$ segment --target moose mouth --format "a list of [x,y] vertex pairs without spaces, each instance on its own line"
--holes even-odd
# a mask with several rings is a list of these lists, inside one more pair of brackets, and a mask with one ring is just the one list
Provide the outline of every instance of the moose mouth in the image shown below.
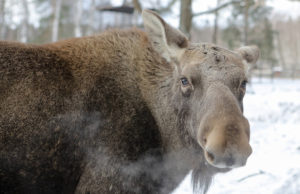
[[208,150],[205,150],[204,153],[205,158],[207,162],[208,163],[212,166],[217,167],[215,168],[228,169],[226,168],[231,169],[241,167],[246,165],[247,160],[248,156],[244,156],[240,154],[234,153],[234,154],[226,152],[220,156],[221,155],[217,156],[215,154]]

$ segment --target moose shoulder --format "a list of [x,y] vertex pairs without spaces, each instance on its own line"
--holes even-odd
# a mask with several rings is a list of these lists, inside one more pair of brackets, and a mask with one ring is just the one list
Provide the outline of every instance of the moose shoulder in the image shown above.
[[171,27],[154,12],[145,10],[143,14],[145,32],[137,29],[108,31],[96,36],[77,38],[39,46],[8,42],[0,42],[0,186],[2,193],[165,193],[172,191],[191,169],[193,172],[193,183],[196,190],[206,192],[215,173],[228,171],[233,168],[243,166],[252,151],[249,142],[250,133],[248,121],[243,115],[243,98],[246,88],[246,63],[254,63],[258,57],[258,50],[256,46],[243,47],[235,51],[230,51],[215,45],[190,43],[180,31]]

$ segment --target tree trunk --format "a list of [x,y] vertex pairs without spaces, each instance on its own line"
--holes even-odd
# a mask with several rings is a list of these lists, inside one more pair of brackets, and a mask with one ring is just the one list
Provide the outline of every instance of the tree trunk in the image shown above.
[[248,19],[249,11],[250,4],[249,0],[245,0],[244,15],[244,42],[243,40],[245,46],[246,45],[248,44],[248,35],[249,23]]
[[179,27],[182,32],[190,38],[190,33],[192,21],[193,14],[192,13],[192,0],[181,0],[180,9],[180,27]]
[[284,56],[282,50],[281,40],[280,36],[280,32],[279,31],[276,35],[277,41],[277,45],[279,56],[281,63],[283,71],[286,71],[287,70]]
[[133,4],[136,11],[137,10],[140,14],[142,12],[142,8],[140,3],[139,0],[133,0]]
[[[219,14],[218,9],[215,13],[214,27],[212,41],[215,45],[216,44],[218,43],[218,26]],[[221,0],[217,0],[217,7],[219,7]]]
[[1,0],[0,3],[0,39],[4,40],[5,38],[6,29],[5,20],[5,5],[6,1],[5,0]]
[[59,24],[61,9],[62,0],[55,0],[55,3],[53,7],[54,9],[54,15],[52,25],[52,39],[51,37],[52,42],[54,42],[58,40]]
[[88,26],[87,33],[87,35],[92,35],[94,33],[95,29],[94,27],[95,23],[95,12],[96,4],[95,0],[91,0],[91,2],[89,10]]
[[22,0],[22,3],[21,1],[23,8],[23,18],[20,31],[20,41],[23,42],[27,42],[28,40],[28,28],[29,24],[28,23],[29,17],[28,4],[27,0]]
[[82,36],[81,26],[82,10],[82,0],[77,0],[75,6],[76,6],[75,11],[75,18],[74,16],[75,22],[74,20],[75,25],[74,32],[75,37],[79,37]]

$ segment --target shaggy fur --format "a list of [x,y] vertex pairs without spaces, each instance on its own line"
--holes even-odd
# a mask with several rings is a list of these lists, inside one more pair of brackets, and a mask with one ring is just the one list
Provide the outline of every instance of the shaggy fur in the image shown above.
[[[187,42],[186,38],[181,37],[179,43],[175,36],[167,40],[176,42],[186,49],[185,57],[171,61],[162,56],[155,48],[148,35],[143,31],[136,29],[128,30],[111,30],[95,36],[72,39],[44,45],[33,45],[9,42],[0,42],[0,181],[1,193],[127,193],[169,193],[174,189],[190,170],[194,169],[193,178],[195,189],[199,186],[206,192],[214,174],[229,170],[216,168],[207,163],[195,129],[200,125],[203,110],[197,111],[194,107],[205,107],[205,103],[201,100],[205,93],[205,89],[183,92],[180,88],[180,75],[185,69],[175,65],[186,63],[188,57],[198,55],[198,62],[204,61],[202,65],[214,69],[222,59],[218,56],[225,56],[236,64],[233,68],[227,65],[222,68],[218,67],[220,72],[234,71],[238,76],[242,66],[242,58],[237,54],[224,50],[215,55],[216,51],[206,44],[196,46]],[[198,75],[193,83],[196,89],[196,83],[201,82]],[[210,83],[203,74],[202,81]],[[232,77],[224,77],[226,83]],[[207,67],[207,76],[212,75]],[[203,69],[197,73],[204,73]]]

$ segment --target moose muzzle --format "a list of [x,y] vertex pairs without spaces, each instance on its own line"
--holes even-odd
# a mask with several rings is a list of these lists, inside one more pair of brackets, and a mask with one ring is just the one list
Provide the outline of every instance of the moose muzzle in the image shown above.
[[207,95],[217,93],[217,95],[214,94],[215,97],[207,97],[206,107],[211,111],[207,111],[203,117],[201,122],[198,134],[198,141],[201,147],[203,148],[205,157],[208,163],[219,168],[234,168],[244,166],[252,151],[249,141],[250,135],[248,120],[244,117],[236,99],[232,93],[227,88],[218,89],[218,87],[214,87]]

